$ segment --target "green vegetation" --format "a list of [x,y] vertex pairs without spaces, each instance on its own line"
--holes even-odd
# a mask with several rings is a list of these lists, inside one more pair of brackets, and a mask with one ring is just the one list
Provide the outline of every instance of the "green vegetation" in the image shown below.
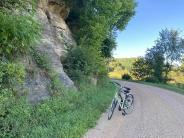
[[138,59],[136,58],[116,58],[118,59],[114,59],[111,61],[110,62],[108,66],[109,66],[109,77],[112,78],[119,79],[123,79],[121,78],[125,75],[123,74],[127,74],[131,76],[131,78],[133,77],[131,73],[132,71],[133,63]]
[[5,88],[12,88],[17,85],[23,83],[23,82],[25,75],[25,70],[23,65],[19,63],[13,63],[2,61],[0,63],[0,91]]
[[50,60],[47,54],[45,53],[43,53],[39,51],[34,48],[32,48],[30,52],[31,54],[31,55],[38,66],[38,67],[47,71],[47,72],[51,71],[51,69]]
[[28,52],[29,52],[31,46],[39,36],[39,33],[40,29],[38,23],[35,22],[31,17],[27,16],[22,16],[11,14],[4,13],[0,11],[0,35],[0,41],[1,47],[0,52],[0,56],[9,60],[13,60],[16,57],[27,53]]
[[34,10],[36,4],[36,0],[1,0],[0,3],[0,10],[11,13],[13,9],[14,13],[15,11],[18,12],[16,11],[21,12],[25,12],[25,11],[31,14],[32,13],[36,10]]
[[[40,36],[41,28],[38,22],[34,18],[36,0],[1,0],[0,3],[0,85],[0,137],[44,137],[80,138],[89,128],[94,126],[96,121],[105,110],[109,104],[116,89],[114,85],[108,83],[105,77],[107,74],[106,59],[110,58],[111,56],[112,49],[116,47],[115,36],[115,32],[118,30],[123,30],[132,16],[134,15],[135,4],[134,0],[118,0],[112,3],[110,0],[104,2],[103,0],[94,1],[84,0],[66,0],[66,3],[72,8],[69,16],[66,20],[72,30],[78,46],[73,49],[70,49],[66,58],[63,62],[65,70],[73,80],[77,82],[79,91],[77,92],[64,88],[57,74],[53,72],[50,66],[50,62],[47,54],[37,51],[34,45]],[[30,105],[26,100],[26,91],[24,96],[19,93],[18,91],[25,80],[26,72],[27,74],[24,64],[19,62],[26,56],[27,56],[36,63],[38,68],[44,72],[50,80],[50,86],[47,87],[51,93],[52,98],[36,105]],[[94,86],[89,83],[91,78],[98,78],[98,86]],[[85,78],[89,78],[84,84],[82,80]],[[34,74],[34,68],[32,71]]]
[[154,46],[152,48],[148,49],[146,54],[144,58],[140,58],[134,63],[133,68],[133,73],[136,77],[137,79],[149,81],[154,82],[161,82],[166,83],[171,78],[168,78],[169,74],[173,68],[173,64],[176,62],[181,62],[184,52],[184,39],[180,36],[179,32],[175,30],[170,30],[166,29],[161,31],[159,37],[156,42]]
[[[105,74],[105,71],[106,66],[105,62],[107,58],[111,57],[112,49],[116,47],[115,36],[115,32],[118,30],[124,30],[128,22],[135,13],[135,8],[136,4],[135,4],[134,0],[118,0],[113,2],[113,4],[111,0],[103,1],[105,0],[91,0],[93,1],[85,0],[70,0],[69,2],[65,1],[71,6],[71,11],[68,18],[66,20],[70,27],[74,35],[76,42],[77,40],[78,47],[73,50],[68,56],[64,62],[65,66],[65,71],[69,73],[72,78],[77,78],[80,76],[91,76],[97,78],[107,75],[107,70]],[[80,63],[75,61],[81,61],[81,57],[74,53],[81,50],[87,53],[82,54],[82,58],[86,60],[81,72],[81,65],[84,61]],[[71,59],[71,53],[74,56]],[[72,66],[69,64],[73,64]],[[83,55],[86,54],[87,56]]]
[[[132,76],[130,78],[134,80],[140,80],[142,83],[151,82],[153,83],[146,83],[149,84],[155,83],[155,86],[157,86],[165,88],[179,92],[183,93],[184,75],[184,58],[182,61],[182,59],[184,55],[184,40],[181,36],[177,30],[171,30],[165,29],[160,32],[159,37],[155,42],[155,46],[147,50],[145,57],[134,58],[130,59],[116,59],[110,62],[109,67],[109,77],[117,79],[125,79],[126,81],[128,75]],[[180,63],[177,66],[176,63]]]
[[29,1],[25,2],[20,0],[18,1],[13,1],[7,0],[9,1],[2,0],[0,3],[0,48],[1,46],[0,53],[0,91],[3,91],[3,89],[14,89],[14,86],[20,84],[24,81],[25,73],[26,75],[24,66],[20,63],[19,63],[17,59],[26,54],[29,53],[31,48],[35,42],[39,37],[40,33],[40,25],[34,20],[33,19],[31,15],[22,15],[17,13],[19,12],[12,12],[16,9],[22,12],[24,8],[19,7],[23,7],[23,3],[25,4]]
[[124,74],[123,76],[122,74],[122,79],[125,80],[131,80],[132,79],[130,75],[128,74]]
[[151,69],[150,69],[146,60],[143,59],[145,58],[140,57],[133,63],[132,72],[134,73],[132,73],[135,77],[137,80],[141,80],[142,78],[142,80],[146,78],[149,78],[148,73],[149,75],[148,71],[149,73]]
[[30,105],[26,103],[24,97],[14,97],[12,91],[5,89],[1,91],[0,102],[0,137],[30,137],[48,138],[52,137],[73,138],[80,138],[87,130],[95,125],[96,121],[100,116],[102,112],[104,112],[106,108],[109,104],[112,99],[112,97],[115,92],[115,87],[112,83],[104,86],[95,87],[87,84],[83,84],[80,88],[80,92],[70,92],[66,91],[58,95],[53,96],[50,100],[45,101],[35,106]]
[[105,63],[102,58],[98,56],[96,57],[95,51],[91,49],[91,50],[84,48],[77,47],[79,48],[75,48],[70,51],[69,50],[68,57],[63,61],[63,65],[67,73],[70,77],[71,78],[76,81],[79,81],[87,77],[88,76],[93,76],[93,77],[101,75],[101,76],[104,75],[105,77],[106,73]]

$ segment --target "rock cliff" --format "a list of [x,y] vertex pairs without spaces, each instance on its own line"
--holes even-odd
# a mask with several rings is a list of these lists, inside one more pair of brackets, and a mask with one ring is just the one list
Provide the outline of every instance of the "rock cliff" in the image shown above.
[[[64,71],[61,62],[62,58],[64,58],[67,53],[67,49],[69,49],[76,45],[69,28],[68,27],[64,19],[66,19],[69,13],[69,8],[60,0],[61,1],[55,0],[40,0],[38,3],[37,13],[36,17],[41,24],[42,26],[42,36],[40,41],[36,47],[37,50],[41,53],[43,53],[47,55],[52,69],[58,76],[60,81],[61,81],[61,85],[63,85],[66,87],[75,87],[74,84]],[[46,74],[45,75],[44,71],[36,67],[36,66],[33,62],[29,61],[28,64],[29,69],[32,70],[29,68],[37,68],[36,74],[35,72],[34,75],[28,73],[25,85],[28,90],[29,90],[28,95],[29,102],[36,103],[42,100],[49,98],[50,94],[48,88],[50,81]]]

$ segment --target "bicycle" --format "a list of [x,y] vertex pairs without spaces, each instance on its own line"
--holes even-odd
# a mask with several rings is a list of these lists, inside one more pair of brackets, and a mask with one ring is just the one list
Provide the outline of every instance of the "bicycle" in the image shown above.
[[118,108],[120,112],[121,111],[122,111],[122,115],[126,115],[131,113],[133,111],[134,105],[134,96],[132,95],[130,91],[131,89],[127,87],[123,87],[123,86],[116,82],[112,82],[119,86],[119,90],[116,92],[111,104],[110,108],[108,112],[108,120],[110,120],[111,119],[115,109],[118,103],[119,107]]

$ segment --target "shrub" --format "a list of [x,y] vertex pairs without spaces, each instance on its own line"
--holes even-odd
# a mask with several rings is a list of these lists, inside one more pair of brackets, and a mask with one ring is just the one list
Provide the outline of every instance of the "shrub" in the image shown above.
[[20,83],[23,83],[25,76],[25,70],[23,65],[19,63],[13,63],[0,61],[0,89],[3,88],[9,88],[15,86]]
[[64,90],[64,86],[61,82],[61,80],[60,80],[58,75],[56,74],[58,73],[50,72],[49,71],[50,83],[49,87],[51,95],[56,95],[61,94]]
[[34,21],[31,17],[25,16],[13,15],[4,13],[0,11],[0,47],[1,45],[0,53],[0,57],[5,57],[8,59],[14,59],[16,56],[27,53],[30,49],[31,46],[39,36],[40,32],[40,27],[38,23]]
[[94,77],[103,76],[107,71],[105,65],[102,58],[98,55],[97,55],[95,50],[93,49],[89,49],[78,47],[76,48],[75,48],[70,51],[69,52],[67,56],[64,60],[63,62],[63,66],[68,75],[72,78],[72,79],[77,81],[82,79],[87,76],[96,76]]
[[37,50],[33,48],[32,47],[31,54],[32,56],[39,68],[44,69],[47,71],[50,71],[51,69],[50,60],[47,54],[46,53],[42,53],[42,52]]
[[0,9],[2,9],[2,11],[7,11],[11,12],[12,10],[16,11],[15,10],[17,11],[18,10],[20,11],[33,12],[35,8],[36,4],[36,0],[1,0],[0,3]]
[[160,82],[157,77],[147,77],[149,78],[145,78],[146,83],[147,82],[158,83]]
[[131,80],[133,78],[128,74],[123,74],[122,77],[123,80]]
[[143,80],[149,76],[150,76],[151,73],[152,75],[152,70],[149,65],[149,63],[145,58],[141,57],[140,57],[133,63],[132,72],[133,76],[138,80]]

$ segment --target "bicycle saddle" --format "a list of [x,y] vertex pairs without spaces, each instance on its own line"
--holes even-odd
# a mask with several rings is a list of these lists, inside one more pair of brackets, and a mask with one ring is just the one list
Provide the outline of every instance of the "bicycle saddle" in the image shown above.
[[128,91],[132,90],[131,89],[127,87],[123,87]]
[[122,91],[126,94],[131,93],[129,92],[131,91],[127,90]]

